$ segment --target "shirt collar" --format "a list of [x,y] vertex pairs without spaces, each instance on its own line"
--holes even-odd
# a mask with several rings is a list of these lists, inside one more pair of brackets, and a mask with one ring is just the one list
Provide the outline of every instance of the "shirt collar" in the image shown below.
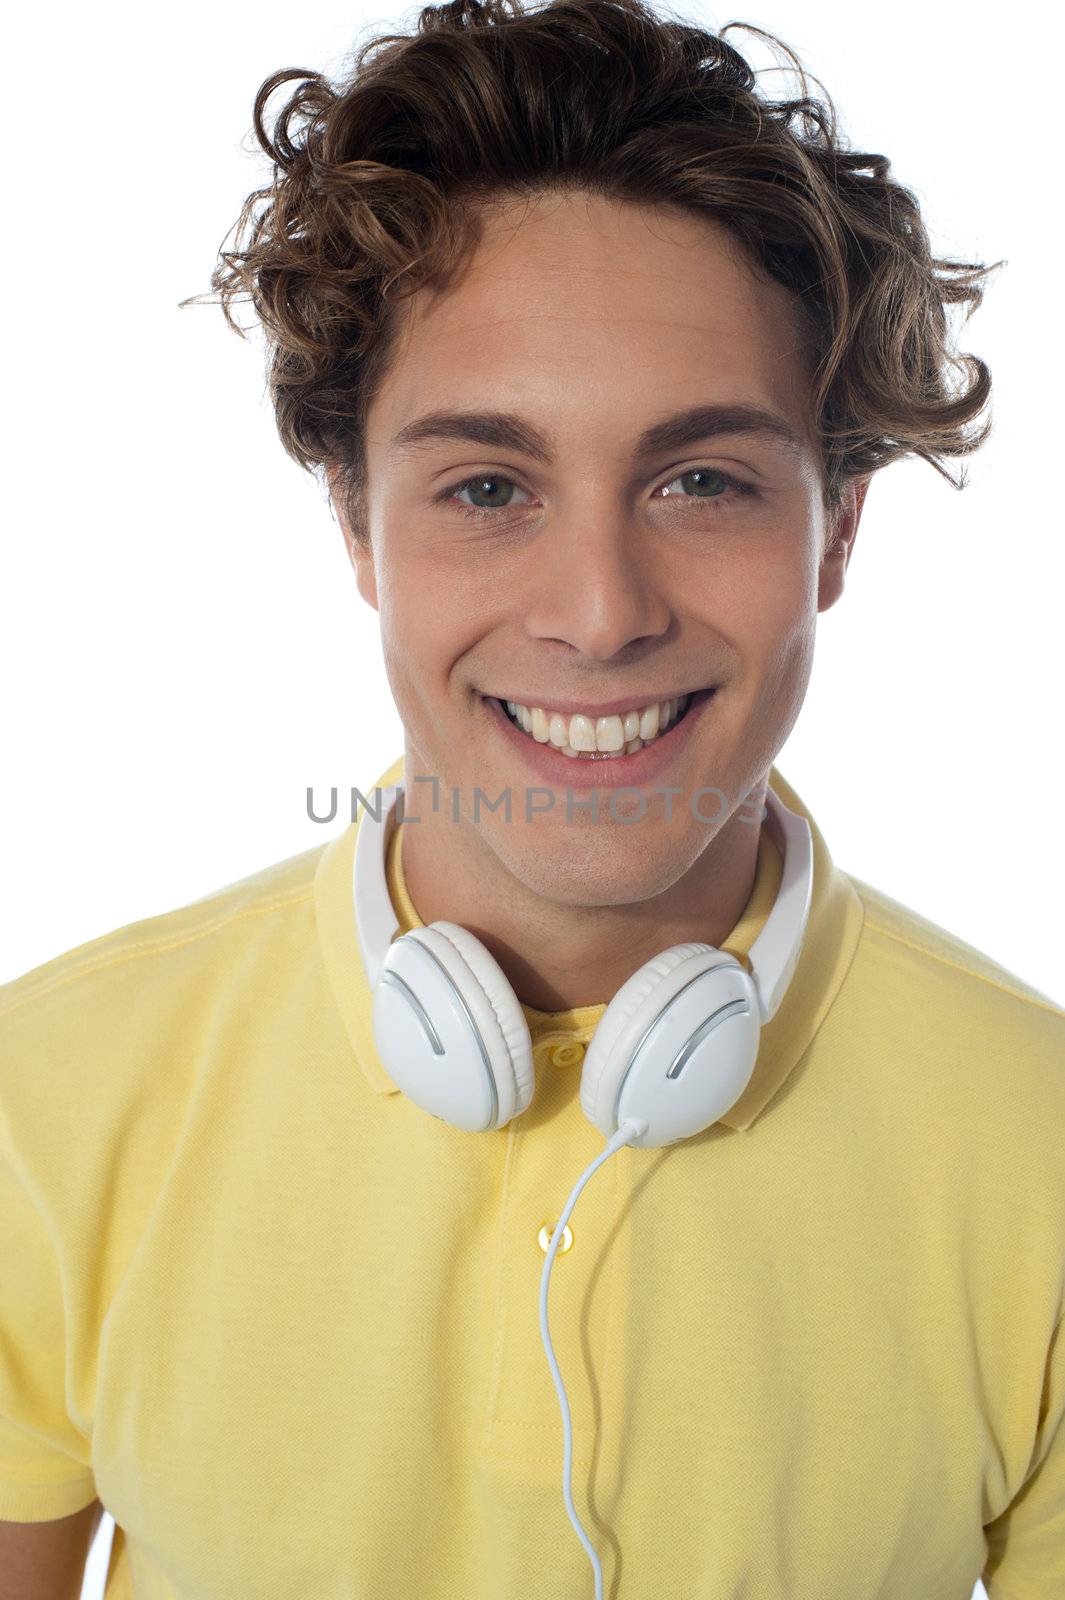
[[[835,866],[822,836],[805,804],[774,767],[768,782],[786,806],[809,821],[813,843],[814,873],[810,911],[802,952],[783,1001],[773,1019],[763,1026],[756,1064],[746,1091],[720,1121],[732,1129],[746,1130],[774,1096],[818,1032],[843,981],[857,947],[863,919],[862,903],[848,876]],[[352,900],[352,865],[360,817],[324,847],[315,873],[314,890],[318,938],[330,984],[356,1059],[371,1089],[380,1094],[401,1092],[381,1067],[373,1035],[372,1002],[359,951]],[[779,853],[765,825],[761,827],[755,885],[737,924],[722,945],[744,962],[775,901],[782,866]],[[552,1013],[522,1004],[534,1046],[552,1036],[587,1043],[606,1008],[605,1002]],[[388,856],[387,877],[401,932],[423,925],[407,893],[401,866],[402,825],[394,834]],[[401,755],[365,794],[373,804],[374,791],[402,781],[404,759]]]

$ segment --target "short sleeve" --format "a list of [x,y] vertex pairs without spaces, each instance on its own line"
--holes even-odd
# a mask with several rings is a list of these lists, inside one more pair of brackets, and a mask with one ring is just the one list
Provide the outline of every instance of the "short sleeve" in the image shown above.
[[982,1578],[990,1600],[1049,1600],[1050,1596],[1065,1595],[1065,1330],[1060,1319],[1049,1349],[1035,1445],[1026,1479],[1008,1507],[991,1523],[984,1527],[989,1550]]
[[65,1313],[57,1257],[46,1227],[17,1172],[17,1165],[4,1142],[0,1116],[0,1520],[36,1522],[59,1518],[80,1510],[97,1498],[88,1441],[68,1416],[65,1401]]

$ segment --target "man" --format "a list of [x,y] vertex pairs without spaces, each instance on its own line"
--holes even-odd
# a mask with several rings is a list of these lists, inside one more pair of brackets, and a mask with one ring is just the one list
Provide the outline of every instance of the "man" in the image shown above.
[[[858,427],[845,460],[829,447],[803,303],[721,219],[679,205],[545,183],[536,192],[483,194],[459,269],[408,296],[366,390],[360,460],[316,437],[363,598],[377,611],[389,680],[404,726],[403,756],[364,784],[361,815],[327,845],[56,958],[0,990],[2,1206],[12,1265],[0,1311],[0,1512],[12,1527],[66,1517],[98,1499],[117,1521],[107,1600],[125,1593],[574,1597],[609,1582],[622,1596],[751,1594],[765,1600],[969,1595],[981,1574],[992,1600],[1043,1600],[1065,1581],[1065,1355],[1060,1334],[1065,1227],[1065,1013],[1016,976],[835,864],[810,812],[774,765],[809,685],[817,617],[841,598],[871,475]],[[795,965],[730,1103],[691,1136],[641,1147],[639,1118],[561,1227],[574,1184],[604,1150],[587,1080],[600,1025],[625,983],[674,947],[694,945],[759,989],[759,941],[791,889],[791,844],[763,821],[772,794],[811,845]],[[442,51],[396,56],[376,83],[397,129],[416,80],[427,147],[468,88],[519,118],[586,102],[621,116],[619,61],[656,108],[672,103],[647,63],[670,60],[660,25],[639,7],[589,4],[511,18],[466,5],[425,14]],[[340,333],[331,347],[338,219],[386,218],[394,173],[349,165],[384,157],[420,172],[453,170],[372,142],[374,80],[330,102],[314,151],[276,187],[272,258],[246,256],[281,332],[273,389],[286,442],[305,452],[341,390]],[[476,1018],[532,1069],[473,1134],[398,1085],[413,1043],[397,1051],[360,918],[376,871],[393,931],[478,981]],[[572,1417],[564,1416],[585,1550],[558,1502],[563,1432],[535,1311],[551,1250],[551,1324]],[[742,136],[753,98],[733,53],[708,36],[733,99],[719,126]],[[534,64],[552,18],[565,40],[571,77]],[[402,785],[403,810],[388,834],[375,832],[374,798]],[[315,379],[298,361],[297,318],[316,331]],[[299,203],[312,224],[300,279],[292,261]],[[709,1077],[722,1055],[711,1035],[699,1071]],[[435,1018],[408,994],[429,1045]],[[531,92],[542,67],[557,101]]]

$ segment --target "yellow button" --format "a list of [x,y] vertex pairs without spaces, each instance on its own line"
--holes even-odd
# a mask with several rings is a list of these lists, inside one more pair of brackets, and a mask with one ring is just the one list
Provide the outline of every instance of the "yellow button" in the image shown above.
[[585,1049],[584,1044],[577,1042],[572,1042],[557,1045],[551,1050],[550,1057],[552,1064],[561,1068],[573,1066],[582,1059]]
[[[541,1228],[538,1239],[541,1250],[546,1254],[550,1247],[552,1237],[557,1226],[557,1219],[544,1224]],[[555,1255],[564,1254],[572,1247],[573,1238],[571,1230],[567,1222],[564,1228],[561,1242]]]

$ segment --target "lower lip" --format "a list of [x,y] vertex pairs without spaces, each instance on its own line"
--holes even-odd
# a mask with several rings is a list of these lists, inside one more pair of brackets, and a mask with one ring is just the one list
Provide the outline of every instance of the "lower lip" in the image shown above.
[[641,785],[652,779],[683,751],[707,709],[716,701],[719,691],[715,689],[691,706],[684,717],[637,752],[595,760],[582,757],[569,757],[550,743],[540,743],[514,725],[500,702],[494,698],[482,697],[505,737],[526,762],[546,783],[566,785],[573,790]]

